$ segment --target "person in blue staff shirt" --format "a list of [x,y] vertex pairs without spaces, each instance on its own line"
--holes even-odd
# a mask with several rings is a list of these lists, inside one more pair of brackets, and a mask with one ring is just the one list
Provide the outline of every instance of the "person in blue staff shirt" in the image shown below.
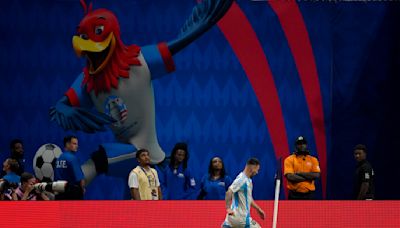
[[69,187],[64,193],[60,193],[56,196],[56,200],[79,200],[83,199],[84,194],[85,190],[85,182],[83,173],[78,159],[75,154],[78,149],[78,140],[76,136],[68,136],[64,138],[64,151],[61,156],[57,159],[56,164],[55,174],[56,180],[63,180],[68,182]]
[[159,176],[163,197],[165,199],[173,200],[188,199],[196,199],[198,193],[197,188],[196,181],[190,170],[188,166],[189,154],[188,147],[186,143],[177,143],[174,147],[172,151],[169,165],[162,171],[161,171]]
[[1,178],[7,181],[15,186],[18,186],[20,183],[20,176],[16,174],[19,168],[19,164],[18,164],[17,160],[11,158],[7,158],[3,163],[3,171],[7,174],[5,175]]
[[220,157],[213,157],[210,161],[209,165],[208,172],[202,179],[200,186],[201,191],[197,199],[214,200],[221,200],[225,199],[225,194],[228,189],[228,187],[232,184],[232,180],[230,176],[226,175],[224,164]]
[[[15,172],[19,177],[24,171],[25,163],[24,152],[24,148],[22,140],[18,139],[13,139],[10,143],[10,157],[11,159],[15,159],[18,163],[18,170],[15,171]],[[6,175],[6,173],[3,169],[0,176],[2,177]]]

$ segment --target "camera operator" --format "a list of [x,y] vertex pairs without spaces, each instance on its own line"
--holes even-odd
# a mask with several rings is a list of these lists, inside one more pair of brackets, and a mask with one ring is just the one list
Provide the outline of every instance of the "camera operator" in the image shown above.
[[40,191],[34,188],[34,186],[36,182],[36,178],[31,174],[27,172],[25,172],[21,174],[21,185],[14,191],[13,192],[12,199],[15,200],[49,200],[49,197],[43,192],[45,191]]
[[0,179],[0,199],[1,201],[6,200],[13,200],[12,196],[15,191],[16,188],[18,188],[18,185],[15,183],[11,183],[9,182],[5,179]]

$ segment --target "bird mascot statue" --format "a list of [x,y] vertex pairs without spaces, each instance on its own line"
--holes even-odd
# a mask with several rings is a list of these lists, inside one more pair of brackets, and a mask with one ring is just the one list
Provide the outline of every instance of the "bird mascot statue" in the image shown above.
[[85,13],[77,28],[76,35],[72,37],[73,48],[78,56],[86,58],[86,64],[82,73],[78,76],[64,95],[50,110],[50,119],[66,130],[79,131],[90,133],[106,130],[106,126],[110,127],[117,141],[101,143],[96,151],[92,153],[91,158],[82,165],[83,172],[88,183],[97,175],[101,173],[117,177],[125,177],[136,164],[135,154],[138,149],[144,148],[150,151],[151,162],[155,164],[164,160],[165,154],[158,144],[155,123],[155,108],[152,81],[175,70],[174,62],[172,57],[206,32],[222,18],[232,5],[233,0],[203,0],[194,7],[191,15],[182,28],[177,38],[171,41],[141,47],[136,45],[127,45],[123,43],[117,18],[112,12],[106,9],[92,9],[92,3],[88,6],[85,1],[81,0]]

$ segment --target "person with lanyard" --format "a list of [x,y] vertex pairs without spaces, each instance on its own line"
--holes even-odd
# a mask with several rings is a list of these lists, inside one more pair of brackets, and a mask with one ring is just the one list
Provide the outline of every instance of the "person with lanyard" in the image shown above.
[[197,199],[212,200],[221,200],[225,199],[225,194],[228,189],[228,187],[232,184],[232,180],[230,176],[226,175],[225,170],[224,163],[220,157],[213,157],[210,161],[208,170],[208,174],[203,177],[200,186],[201,191]]
[[82,200],[84,196],[85,190],[85,184],[84,175],[79,161],[76,155],[78,148],[78,140],[76,136],[68,136],[64,138],[64,151],[56,161],[55,176],[55,180],[60,180],[67,181],[69,188],[64,192],[56,195],[56,200]]
[[160,175],[161,188],[165,199],[173,200],[190,199],[196,199],[198,195],[196,181],[191,171],[188,166],[189,154],[188,147],[186,143],[176,143],[171,153],[169,165],[162,171],[162,175]]
[[373,200],[375,191],[374,180],[374,171],[370,163],[366,160],[367,154],[367,147],[362,144],[357,144],[354,149],[354,157],[357,162],[356,172],[354,178],[354,199],[359,200]]
[[150,167],[150,155],[148,149],[141,149],[136,152],[136,158],[138,161],[139,165],[130,172],[128,179],[128,184],[131,192],[131,196],[133,200],[161,200],[162,196],[158,174],[156,170]]
[[315,186],[315,179],[319,178],[320,174],[319,162],[316,157],[311,156],[307,148],[307,141],[303,136],[299,136],[295,142],[295,152],[284,160],[284,174],[287,179],[287,187],[289,191],[288,199],[293,200],[309,200],[314,198]]

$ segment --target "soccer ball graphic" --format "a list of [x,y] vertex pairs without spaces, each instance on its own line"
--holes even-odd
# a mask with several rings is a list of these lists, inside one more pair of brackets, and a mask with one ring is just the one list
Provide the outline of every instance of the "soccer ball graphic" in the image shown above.
[[33,166],[35,174],[35,175],[40,181],[45,182],[52,182],[54,179],[54,172],[55,164],[57,159],[62,153],[61,149],[56,145],[54,144],[43,144],[37,151],[33,159]]

